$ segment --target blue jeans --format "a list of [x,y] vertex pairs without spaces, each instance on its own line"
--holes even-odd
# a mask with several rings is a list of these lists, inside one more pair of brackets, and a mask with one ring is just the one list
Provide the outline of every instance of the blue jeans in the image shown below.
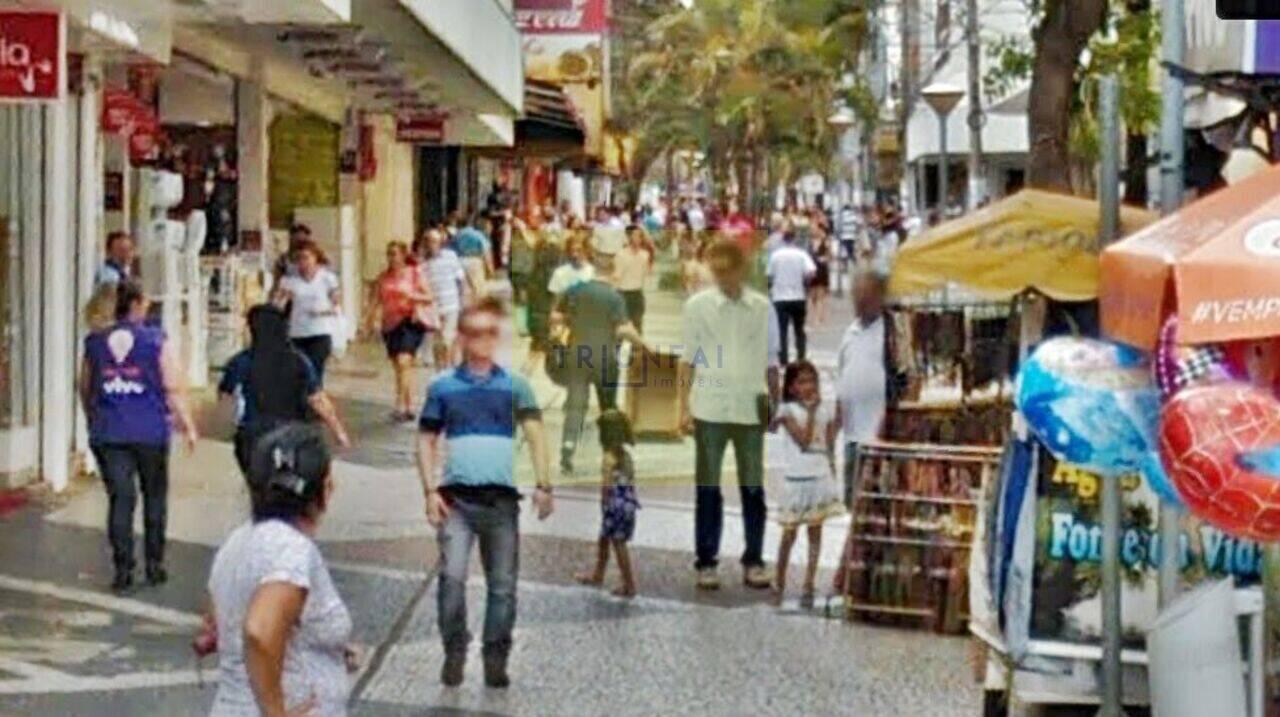
[[451,497],[449,518],[438,532],[439,552],[438,625],[447,654],[464,654],[471,639],[467,626],[466,584],[472,544],[478,540],[481,559],[486,576],[487,594],[483,636],[483,649],[486,656],[504,657],[510,652],[517,605],[518,549],[519,545],[518,524],[519,509],[518,496],[513,493],[483,496]]
[[695,421],[696,489],[695,536],[697,569],[717,566],[723,525],[723,498],[720,487],[723,456],[728,443],[733,443],[737,468],[744,523],[745,546],[741,561],[745,567],[763,566],[762,550],[766,516],[763,458],[764,426]]

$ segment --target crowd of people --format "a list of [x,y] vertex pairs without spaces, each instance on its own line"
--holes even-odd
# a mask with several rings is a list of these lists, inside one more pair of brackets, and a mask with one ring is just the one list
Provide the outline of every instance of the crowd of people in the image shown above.
[[[782,600],[792,550],[802,529],[809,540],[801,602],[813,602],[824,521],[842,512],[854,488],[851,455],[878,431],[885,403],[883,284],[864,212],[779,211],[762,226],[734,208],[697,200],[625,211],[601,206],[589,223],[561,206],[450,218],[412,243],[391,242],[363,322],[379,330],[395,378],[392,419],[417,424],[418,475],[439,548],[438,622],[445,653],[441,682],[454,687],[464,680],[467,647],[466,580],[473,545],[480,549],[488,591],[482,639],[485,684],[505,688],[516,613],[520,500],[513,459],[521,441],[531,454],[534,478],[531,501],[540,520],[554,511],[549,449],[541,413],[556,401],[539,400],[531,381],[543,373],[562,388],[564,420],[558,445],[560,475],[571,476],[594,392],[600,448],[600,531],[591,567],[575,576],[584,584],[601,586],[612,554],[621,578],[613,594],[626,599],[637,594],[636,570],[629,549],[640,507],[634,430],[618,402],[621,369],[656,348],[645,334],[648,297],[662,289],[681,293],[678,411],[681,430],[693,438],[695,584],[699,590],[717,590],[724,515],[721,476],[725,450],[733,445],[743,518],[742,581]],[[235,456],[247,486],[250,520],[227,538],[215,559],[208,583],[211,609],[198,649],[219,654],[221,676],[213,714],[344,714],[348,674],[360,661],[350,641],[351,619],[313,539],[333,493],[332,458],[321,427],[343,448],[352,442],[325,387],[325,369],[341,326],[342,286],[305,225],[292,228],[288,250],[274,266],[271,297],[248,313],[250,345],[225,365],[218,391],[236,404]],[[132,521],[138,486],[143,494],[146,581],[163,584],[169,443],[176,427],[193,447],[198,433],[167,338],[148,319],[148,301],[132,276],[129,237],[111,236],[80,381],[93,446],[109,496],[108,534],[119,593],[134,589]],[[828,296],[837,263],[859,267],[852,289],[855,317],[840,344],[833,400],[822,395],[820,370],[807,359],[806,323],[828,321]],[[765,435],[780,432],[784,468],[774,514],[783,536],[772,575],[765,569]],[[513,319],[528,343],[527,361],[518,370],[498,363],[501,329]],[[423,401],[413,385],[414,369],[425,357],[434,369]],[[666,251],[678,280],[659,290],[658,258]],[[490,291],[501,270],[510,278],[513,303]],[[843,488],[835,470],[841,438],[845,452]]]

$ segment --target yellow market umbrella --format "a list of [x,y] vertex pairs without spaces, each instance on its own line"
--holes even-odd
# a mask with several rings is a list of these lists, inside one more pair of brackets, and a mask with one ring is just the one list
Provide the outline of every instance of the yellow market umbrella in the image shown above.
[[[1036,190],[1024,190],[977,211],[935,227],[905,243],[897,253],[890,275],[889,292],[898,299],[958,284],[988,299],[1007,299],[1031,288],[1059,301],[1082,301],[1097,298],[1100,209],[1095,200]],[[1126,207],[1121,210],[1121,235],[1125,235],[1157,220],[1153,213]]]

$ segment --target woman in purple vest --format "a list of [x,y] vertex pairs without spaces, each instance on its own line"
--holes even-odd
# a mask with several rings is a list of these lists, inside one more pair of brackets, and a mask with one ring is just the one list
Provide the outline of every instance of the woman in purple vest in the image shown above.
[[128,592],[133,586],[134,555],[132,526],[139,485],[144,498],[145,567],[148,584],[159,585],[168,579],[163,563],[167,509],[168,463],[172,412],[185,432],[189,449],[194,447],[197,435],[187,404],[177,362],[161,328],[144,323],[150,303],[136,283],[128,282],[102,289],[116,292],[115,323],[87,336],[79,386],[89,425],[90,441],[109,497],[108,530],[116,574],[111,586],[114,592]]

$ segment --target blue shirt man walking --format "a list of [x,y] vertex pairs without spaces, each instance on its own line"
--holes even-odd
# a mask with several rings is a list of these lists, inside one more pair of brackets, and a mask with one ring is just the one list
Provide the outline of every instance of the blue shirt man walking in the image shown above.
[[548,475],[548,458],[539,406],[527,381],[497,365],[494,359],[505,309],[499,300],[485,297],[462,311],[459,323],[464,362],[431,382],[421,416],[418,444],[418,468],[426,499],[426,516],[436,530],[439,547],[438,623],[446,654],[440,681],[449,688],[462,683],[469,635],[466,613],[466,581],[472,543],[478,542],[486,573],[487,596],[483,635],[485,684],[502,689],[510,684],[506,669],[516,615],[519,495],[516,489],[513,470],[517,423],[524,434],[534,461],[536,486],[532,501],[539,519],[548,518],[554,507]]

